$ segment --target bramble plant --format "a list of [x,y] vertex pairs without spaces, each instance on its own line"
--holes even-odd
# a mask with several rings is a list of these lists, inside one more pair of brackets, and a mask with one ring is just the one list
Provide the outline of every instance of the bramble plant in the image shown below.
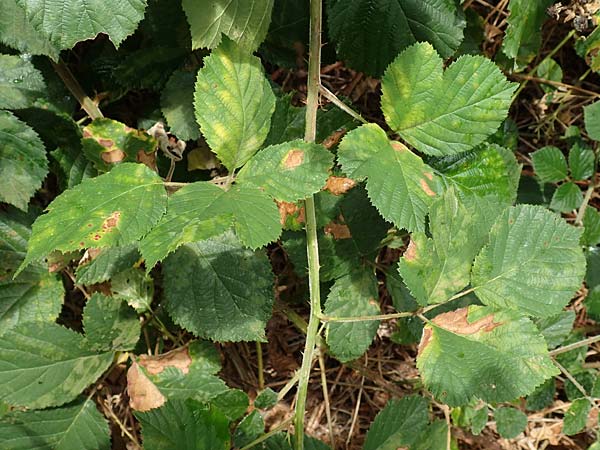
[[[305,434],[307,399],[314,361],[319,361],[328,416],[326,356],[350,367],[370,349],[382,323],[396,322],[389,346],[415,346],[418,378],[394,393],[371,424],[362,449],[457,449],[456,427],[477,436],[488,426],[504,439],[516,438],[529,425],[525,410],[541,410],[553,402],[557,379],[565,386],[563,435],[594,434],[592,417],[599,409],[600,383],[596,364],[586,364],[586,350],[600,341],[596,326],[577,328],[572,299],[583,299],[589,318],[600,321],[600,215],[594,207],[600,134],[600,101],[584,107],[584,129],[569,128],[567,159],[559,147],[547,145],[518,160],[509,111],[529,81],[539,75],[547,96],[558,95],[563,71],[551,57],[578,32],[574,29],[547,56],[537,59],[548,2],[510,0],[507,32],[495,62],[478,53],[476,12],[446,0],[326,0],[198,0],[60,1],[4,0],[0,22],[0,371],[0,449],[86,449],[126,448],[165,449],[337,449],[329,417],[329,445]],[[278,393],[265,386],[262,347],[274,308],[306,335],[301,366]],[[347,98],[338,98],[321,78],[322,60],[333,61],[333,52],[351,68],[381,79],[380,120],[367,120]],[[258,385],[251,396],[224,383],[218,343],[256,342]],[[308,43],[304,107],[268,78],[264,67],[294,67],[302,57],[297,43]],[[296,304],[275,294],[274,249],[284,250],[298,277],[308,279],[308,293],[300,288]],[[129,424],[98,399],[108,380],[117,380],[126,371]],[[597,72],[598,29],[577,39],[576,52]],[[264,412],[293,397],[293,413],[265,432]],[[523,160],[531,164],[536,178],[521,173]],[[392,300],[382,312],[381,290]]]

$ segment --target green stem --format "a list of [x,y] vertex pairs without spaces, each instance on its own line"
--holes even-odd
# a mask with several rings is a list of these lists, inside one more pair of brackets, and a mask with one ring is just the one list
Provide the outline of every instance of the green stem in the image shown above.
[[64,62],[60,61],[57,63],[51,60],[54,69],[69,90],[80,104],[82,108],[92,120],[104,117],[97,105],[86,95],[83,89]]
[[343,111],[358,121],[364,124],[370,123],[365,119],[358,113],[351,108],[339,99],[334,93],[330,91],[324,86],[320,86],[320,91],[325,98],[326,98]]
[[[314,198],[312,197],[305,201],[308,267],[309,271],[310,315],[302,364],[299,373],[298,387],[295,412],[295,436],[296,450],[304,450],[304,419],[310,374],[320,321],[319,317],[321,313],[320,299],[319,258],[315,207]],[[322,0],[310,0],[310,38],[309,67],[307,87],[307,96],[305,138],[305,142],[315,142],[316,136],[316,122],[319,98],[321,47]]]
[[250,443],[240,449],[241,450],[248,450],[254,447],[263,442],[283,429],[291,422],[291,418],[283,421],[276,427],[267,433],[262,435]]
[[580,341],[560,347],[549,352],[550,356],[555,356],[559,354],[563,353],[594,343],[600,341],[600,334]]

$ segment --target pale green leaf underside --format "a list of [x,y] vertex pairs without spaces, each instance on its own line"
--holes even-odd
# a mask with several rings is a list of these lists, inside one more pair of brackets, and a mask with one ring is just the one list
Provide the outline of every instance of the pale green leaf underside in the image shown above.
[[194,100],[195,115],[201,131],[209,145],[225,166],[231,171],[244,165],[258,150],[266,138],[269,132],[271,116],[275,108],[275,97],[266,78],[259,58],[242,49],[231,40],[225,38],[220,46],[204,59],[204,66],[198,73],[195,89]]
[[85,180],[77,186],[59,195],[47,208],[47,213],[39,217],[33,225],[27,256],[21,267],[26,267],[30,262],[38,260],[54,250],[69,251],[91,247],[121,246],[134,242],[142,237],[160,220],[166,210],[167,196],[160,177],[142,164],[125,163],[116,167],[110,172],[99,177]]
[[0,110],[0,201],[11,204],[22,210],[26,210],[29,200],[40,186],[48,171],[48,164],[43,143],[33,129],[9,112]]
[[518,313],[510,311],[495,312],[492,307],[470,306],[453,312],[441,314],[434,319],[433,323],[426,325],[419,349],[417,364],[426,387],[434,394],[437,399],[451,406],[465,405],[473,399],[481,399],[487,402],[499,402],[510,401],[530,393],[545,380],[559,373],[547,353],[546,343],[532,322]]
[[122,351],[128,351],[133,349],[140,337],[141,327],[140,321],[135,311],[120,298],[108,297],[96,292],[86,303],[83,314],[83,324],[88,344],[92,348],[101,351],[117,350]]
[[489,60],[481,56],[462,56],[445,71],[441,68],[444,62],[429,43],[417,43],[400,54],[388,68],[382,80],[382,110],[390,127],[421,152],[436,156],[451,155],[469,150],[482,142],[497,129],[506,117],[517,84],[508,82],[500,70]]
[[72,48],[77,42],[93,38],[100,33],[105,33],[117,47],[128,36],[133,33],[144,16],[146,0],[57,0],[49,1],[27,0],[16,0],[17,4],[25,10],[27,19],[35,30],[48,39],[53,45],[62,50]]
[[[327,316],[334,317],[349,317],[378,315],[380,311],[377,301],[378,297],[377,286],[377,281],[372,273],[362,270],[344,276],[336,280],[327,298],[324,311]],[[364,321],[362,322],[333,322],[328,324],[326,331],[326,340],[332,354],[342,362],[351,361],[361,356],[371,344],[376,334],[379,325],[379,321]]]
[[45,83],[41,73],[36,69],[30,61],[15,55],[0,55],[0,108],[11,109],[17,109],[26,108],[32,105],[37,98],[43,95],[42,93],[45,89]]
[[374,76],[379,76],[398,53],[407,47],[419,41],[429,41],[444,58],[452,56],[461,43],[466,22],[454,3],[446,0],[395,0],[382,2],[375,0],[337,0],[327,2],[329,32],[335,43],[339,55],[348,62],[351,67],[360,71],[364,71]]
[[249,53],[257,49],[266,36],[269,27],[274,0],[183,0],[183,8],[187,16],[191,31],[193,49],[204,48],[213,48],[219,45],[224,34],[237,43]]
[[244,249],[235,236],[230,232],[216,238],[187,244],[165,260],[163,265],[166,308],[175,322],[196,335],[218,341],[241,341],[264,340],[266,322],[271,317],[273,298],[273,276],[269,262],[264,253]]
[[3,418],[0,422],[0,447],[13,450],[107,450],[111,449],[109,428],[106,420],[97,409],[95,404],[91,399],[74,403],[60,408],[48,409],[40,411],[14,412]]
[[545,317],[559,313],[581,285],[585,272],[585,259],[579,244],[581,230],[569,225],[557,215],[539,206],[520,205],[508,209],[499,217],[490,234],[490,241],[477,257],[472,271],[471,284],[480,300],[486,305],[517,310],[533,316]]
[[410,231],[424,231],[424,221],[429,207],[435,196],[436,184],[432,169],[424,163],[418,156],[404,148],[400,147],[388,140],[385,132],[377,124],[367,124],[348,133],[339,146],[338,158],[346,175],[357,180],[367,179],[367,190],[371,201],[385,219],[390,221],[400,228],[404,228]]
[[233,226],[237,235],[244,245],[253,249],[263,246],[277,239],[281,231],[277,207],[273,200],[260,190],[250,186],[234,186],[227,191],[211,183],[200,182],[187,185],[171,196],[169,200],[167,213],[159,223],[140,243],[140,250],[146,261],[148,270],[158,262],[181,245],[217,236]]
[[177,71],[171,75],[161,95],[161,109],[165,117],[171,132],[181,140],[187,140],[198,139],[200,135],[199,127],[194,118],[193,96],[195,81],[195,72]]
[[558,182],[566,178],[568,173],[567,164],[566,160],[562,152],[559,148],[552,146],[546,146],[532,153],[531,155],[534,171],[542,183]]
[[3,333],[0,340],[0,399],[10,404],[35,408],[61,405],[74,399],[87,387],[94,382],[112,364],[113,352],[99,353],[90,349],[82,335],[53,323],[38,322],[24,324]]
[[237,180],[241,185],[249,185],[262,190],[271,196],[279,200],[290,202],[302,200],[319,191],[326,183],[333,161],[333,154],[320,145],[308,143],[301,140],[297,140],[264,148],[250,160],[239,173]]

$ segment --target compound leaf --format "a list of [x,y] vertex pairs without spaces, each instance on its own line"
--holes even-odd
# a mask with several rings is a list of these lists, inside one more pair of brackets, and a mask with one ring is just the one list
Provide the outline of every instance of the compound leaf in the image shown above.
[[471,282],[476,294],[484,304],[500,308],[514,309],[533,316],[544,317],[559,313],[579,288],[585,274],[585,258],[579,244],[581,230],[571,226],[558,216],[542,207],[529,205],[521,205],[507,209],[497,220],[491,231],[489,244],[485,246],[476,258],[473,268]]
[[[327,316],[334,317],[345,317],[368,316],[380,314],[378,303],[377,281],[371,272],[363,270],[351,273],[336,280],[327,298],[324,311]],[[345,322],[332,322],[327,325],[326,340],[332,354],[342,362],[351,361],[361,356],[368,348],[374,339],[379,325],[379,321]]]
[[237,182],[255,187],[260,189],[278,200],[293,202],[304,199],[317,192],[325,185],[333,162],[333,154],[320,145],[305,142],[301,140],[297,140],[264,148],[252,158],[248,162],[240,172],[237,178]]
[[138,24],[143,18],[147,0],[129,0],[125,2],[114,0],[110,1],[98,0],[58,0],[51,2],[32,0],[16,0],[17,5],[23,8],[27,19],[35,30],[50,41],[52,45],[61,50],[72,48],[77,42],[94,38],[100,33],[107,34],[112,42],[118,47],[125,38],[134,32]]
[[419,347],[417,364],[427,388],[440,400],[451,406],[461,406],[476,398],[489,402],[509,401],[532,392],[542,382],[559,373],[548,355],[546,344],[533,322],[514,311],[496,311],[491,307],[472,306],[439,315],[426,325]]
[[338,157],[343,169],[348,176],[356,180],[363,180],[367,178],[367,190],[371,201],[385,219],[391,221],[400,228],[404,228],[410,231],[423,231],[425,218],[429,205],[432,203],[436,188],[433,171],[416,155],[399,143],[388,140],[385,132],[377,124],[366,124],[347,134],[339,146]]
[[512,439],[524,431],[527,425],[527,416],[521,411],[512,407],[499,407],[494,411],[494,416],[498,433],[506,439]]
[[26,210],[29,200],[41,185],[48,171],[48,161],[46,157],[44,145],[34,130],[7,111],[0,110],[0,201],[11,204],[22,210]]
[[184,71],[175,71],[171,76],[166,84],[161,96],[161,109],[172,133],[182,140],[194,140],[200,138],[200,133],[198,125],[194,119],[194,112],[193,97],[195,81],[196,76],[194,72]]
[[13,450],[70,450],[74,449],[87,450],[107,450],[111,449],[109,428],[107,421],[98,410],[94,402],[90,400],[81,400],[60,408],[55,408],[38,411],[15,411],[4,417],[0,422],[0,447]]
[[466,22],[462,14],[453,2],[445,0],[398,0],[386,2],[371,0],[336,0],[328,2],[328,24],[330,34],[335,43],[338,54],[349,63],[352,68],[378,77],[398,53],[416,42],[428,40],[443,57],[451,57],[461,43]]
[[57,197],[47,208],[47,213],[39,217],[33,225],[27,256],[19,270],[55,250],[69,251],[92,247],[122,246],[136,241],[146,234],[159,220],[166,210],[167,195],[160,177],[143,164],[124,163],[117,166],[110,172],[96,178],[86,179],[72,189],[66,191]]
[[34,322],[20,325],[3,333],[0,342],[0,398],[10,404],[32,408],[43,408],[51,406],[59,406],[76,398],[84,389],[95,381],[112,364],[113,352],[99,353],[91,349],[83,336],[54,323]]
[[89,346],[99,351],[107,351],[112,350],[125,351],[132,350],[139,339],[141,331],[141,324],[135,311],[120,298],[109,297],[96,293],[87,301],[83,315],[83,325]]
[[436,156],[443,156],[464,152],[479,144],[496,131],[506,117],[517,84],[508,82],[500,70],[489,60],[481,56],[462,56],[443,72],[443,61],[429,43],[417,43],[400,54],[387,69],[382,80],[382,109],[389,126],[419,151]]
[[14,55],[0,55],[0,108],[11,109],[20,109],[30,107],[38,97],[42,96],[46,86],[42,75],[27,58]]
[[[231,232],[218,237],[185,245],[164,261],[163,267],[166,308],[175,322],[196,335],[219,341],[241,341],[264,340],[266,322],[271,317],[273,298],[273,276],[269,262],[264,253],[254,252],[243,247]],[[203,277],[195,276],[201,272]]]
[[253,156],[263,143],[269,132],[271,116],[275,108],[275,97],[266,78],[259,58],[245,51],[229,39],[224,39],[220,46],[204,59],[204,67],[199,71],[195,87],[194,104],[196,117],[201,131],[211,148],[217,155],[223,164],[231,171],[242,166]]
[[190,24],[193,49],[217,47],[222,40],[222,34],[239,44],[242,48],[249,53],[256,50],[265,37],[269,27],[274,0],[183,0],[183,8]]
[[559,148],[552,146],[546,146],[532,153],[531,155],[534,171],[542,183],[546,183],[557,182],[565,179],[568,173],[567,162],[562,152]]

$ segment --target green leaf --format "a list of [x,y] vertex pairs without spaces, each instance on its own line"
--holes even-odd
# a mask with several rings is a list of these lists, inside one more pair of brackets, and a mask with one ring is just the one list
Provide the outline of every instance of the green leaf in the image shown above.
[[460,153],[469,150],[479,144],[496,131],[506,117],[517,84],[508,82],[500,70],[489,60],[481,56],[461,56],[443,73],[443,61],[430,44],[419,43],[410,47],[400,54],[387,69],[382,80],[382,109],[389,126],[419,151],[436,156],[442,156]]
[[290,93],[281,97],[277,97],[275,109],[272,116],[270,129],[264,144],[268,146],[280,144],[290,141],[303,138],[305,129],[305,107],[297,107],[292,105],[293,94]]
[[26,124],[7,111],[0,110],[0,201],[11,204],[22,210],[26,210],[29,200],[40,187],[48,171],[48,164],[43,143],[35,132]]
[[424,222],[427,211],[435,196],[435,185],[433,171],[416,155],[398,143],[389,141],[384,131],[377,124],[368,124],[360,127],[347,134],[339,146],[338,157],[344,171],[351,178],[361,181],[367,178],[367,189],[371,201],[385,219],[391,221],[400,228],[404,228],[410,231],[424,231]]
[[229,422],[219,411],[211,409],[195,401],[170,400],[163,407],[142,413],[138,412],[134,414],[141,424],[143,444],[145,450],[200,449],[211,450],[228,450],[230,446]]
[[87,302],[83,314],[83,325],[88,343],[90,347],[99,351],[108,351],[112,350],[123,351],[128,351],[134,348],[139,339],[141,331],[141,325],[137,315],[133,309],[127,305],[119,298],[107,297],[96,292]]
[[243,50],[230,40],[226,39],[204,61],[204,67],[199,71],[195,87],[194,102],[195,112],[201,131],[211,148],[217,155],[225,167],[231,171],[244,165],[256,152],[261,147],[269,132],[271,116],[275,107],[275,97],[265,76],[260,60],[251,54]]
[[509,407],[499,407],[494,411],[494,416],[498,433],[505,439],[512,439],[524,431],[527,425],[527,416],[521,411],[515,408]]
[[546,10],[553,2],[553,0],[542,0],[538,1],[522,0],[510,0],[509,5],[509,10],[508,25],[502,47],[503,52],[510,58],[515,60],[515,66],[527,64],[538,52],[541,42],[541,29],[543,22],[547,19]]
[[552,146],[546,146],[532,153],[531,155],[534,171],[542,183],[547,183],[556,182],[566,179],[568,172],[566,160],[562,152],[559,148]]
[[46,86],[42,75],[27,58],[13,55],[0,55],[0,108],[11,109],[19,109],[31,107],[36,99],[42,96]]
[[575,313],[571,309],[566,311],[562,311],[556,315],[540,319],[535,320],[536,325],[547,343],[550,350],[562,344],[573,328],[573,324],[575,319]]
[[118,273],[124,271],[133,267],[136,262],[140,260],[140,254],[135,244],[107,249],[102,250],[95,258],[88,262],[78,266],[76,274],[77,283],[85,285],[100,283],[108,280]]
[[[241,341],[264,340],[266,322],[271,317],[273,300],[273,277],[270,264],[265,254],[244,249],[231,232],[218,237],[185,245],[163,263],[165,297],[167,301],[165,306],[174,321],[194,334],[217,341]],[[200,272],[202,277],[196,276]]]
[[76,187],[61,194],[48,206],[47,213],[39,217],[33,225],[27,256],[20,269],[21,270],[33,261],[37,261],[54,250],[65,252],[91,247],[123,246],[136,241],[146,234],[159,220],[166,210],[167,195],[160,177],[142,164],[125,163],[116,167],[110,172],[96,178],[85,180]]
[[[380,314],[378,302],[377,281],[373,274],[367,270],[359,270],[335,280],[325,304],[324,313],[330,317],[346,317],[369,316]],[[326,331],[326,340],[332,354],[338,359],[343,362],[351,361],[361,356],[368,348],[374,339],[379,325],[379,321],[345,322],[329,322]]]
[[585,212],[583,220],[584,230],[581,241],[583,245],[593,246],[600,243],[600,212],[596,209],[588,206]]
[[593,150],[586,146],[578,142],[576,142],[571,148],[569,154],[569,165],[572,177],[575,180],[585,180],[589,178],[594,174],[595,168],[595,156]]
[[432,238],[428,238],[424,233],[413,233],[408,248],[399,262],[398,269],[404,281],[418,302],[423,306],[428,304],[445,302],[461,289],[468,285],[471,268],[474,258],[486,241],[488,230],[480,227],[476,219],[458,199],[454,190],[449,190],[431,206],[429,224]]
[[183,7],[190,24],[193,49],[217,47],[222,40],[221,34],[225,35],[237,43],[249,53],[257,49],[266,36],[269,26],[273,4],[273,0],[183,0]]
[[[538,66],[536,71],[537,77],[546,80],[553,81],[558,83],[562,82],[563,77],[563,73],[562,69],[558,63],[552,58],[543,59]],[[542,82],[541,81],[540,85],[543,91],[547,93],[553,92],[557,89],[556,86]]]
[[[593,388],[597,377],[597,372],[594,370],[584,370],[578,373],[572,375],[579,386],[583,388],[584,392],[591,394]],[[583,397],[584,395],[579,388],[572,381],[567,379],[564,384],[564,391],[568,400],[574,401],[575,400]]]
[[86,1],[80,0],[58,0],[50,3],[33,0],[16,0],[17,4],[25,10],[26,17],[34,29],[50,41],[52,45],[61,50],[72,48],[77,42],[94,38],[100,33],[105,33],[117,48],[127,36],[133,33],[144,16],[146,0],[129,0],[125,2],[113,0],[107,2],[99,0]]
[[452,450],[458,450],[458,447],[455,441],[451,439],[450,446],[448,448],[448,426],[444,420],[435,420],[427,426],[427,428],[419,435],[418,435],[415,443],[411,448],[411,450],[445,449],[449,448]]
[[84,153],[90,161],[94,162],[97,169],[107,172],[120,163],[141,161],[139,154],[149,154],[154,152],[158,146],[155,139],[146,133],[129,127],[122,123],[108,118],[100,118],[93,121],[83,129],[82,147]]
[[40,411],[14,411],[0,420],[0,447],[13,450],[71,450],[75,449],[84,450],[107,450],[111,449],[109,428],[107,421],[98,410],[94,402],[90,400],[81,400],[60,408],[47,409]]
[[558,188],[554,193],[550,204],[550,208],[559,212],[566,213],[571,212],[579,207],[583,200],[583,195],[580,188],[574,182],[567,182],[558,187]]
[[453,2],[442,0],[409,0],[386,2],[371,0],[337,0],[328,2],[328,27],[330,35],[335,43],[338,55],[347,61],[351,68],[379,77],[396,55],[407,47],[417,42],[429,41],[444,58],[453,56],[463,39],[463,32],[466,22],[462,13]]
[[265,424],[261,414],[256,410],[254,410],[240,422],[235,431],[233,436],[234,440],[234,444],[236,448],[240,448],[249,444],[261,435],[264,434]]
[[600,100],[590,105],[584,106],[584,118],[585,128],[590,138],[600,142]]
[[123,299],[127,304],[135,309],[138,313],[142,313],[148,311],[152,302],[154,294],[154,283],[152,278],[142,270],[137,268],[130,268],[118,273],[111,278],[111,290],[114,296]]
[[182,140],[195,140],[200,137],[200,133],[198,125],[194,119],[193,95],[196,76],[194,72],[186,71],[175,71],[169,79],[161,95],[161,109],[165,117],[171,132]]
[[301,140],[295,140],[263,149],[250,160],[239,173],[237,182],[260,189],[276,199],[289,202],[293,202],[304,199],[319,191],[326,183],[333,160],[333,154],[320,145],[308,143]]
[[477,256],[473,268],[471,282],[477,296],[484,304],[500,308],[514,309],[533,316],[546,317],[559,313],[580,287],[585,271],[585,259],[579,244],[581,230],[569,225],[558,216],[539,206],[521,205],[508,209],[499,217],[490,234],[490,242]]
[[99,353],[91,349],[82,335],[53,323],[35,322],[20,325],[3,333],[0,342],[0,399],[14,405],[38,408],[61,405],[75,399],[84,389],[95,381],[112,364],[113,352]]
[[66,147],[64,148],[58,148],[50,152],[51,157],[56,161],[60,169],[58,176],[62,186],[65,189],[74,187],[79,184],[85,179],[97,176],[97,171],[94,167],[92,162],[88,160],[81,150]]
[[389,401],[383,410],[379,412],[370,427],[366,439],[363,450],[395,450],[399,447],[404,447],[411,446],[420,433],[425,429],[429,421],[428,414],[428,401],[422,397],[416,395],[413,395]]
[[231,421],[239,420],[245,413],[249,405],[248,395],[244,392],[238,389],[229,389],[211,400],[211,404],[216,407]]
[[554,400],[554,396],[556,392],[556,383],[553,377],[537,387],[527,398],[526,401],[526,406],[528,410],[534,410],[532,411],[540,410],[549,406],[553,404]]
[[267,388],[260,392],[257,396],[254,402],[254,407],[261,409],[267,409],[272,407],[276,405],[278,401],[278,394],[270,388]]
[[480,434],[482,430],[486,427],[489,413],[487,404],[476,410],[475,411],[471,421],[471,432],[476,436]]
[[592,406],[590,402],[587,398],[581,398],[574,401],[566,412],[564,418],[563,432],[567,435],[573,435],[578,433],[585,428],[588,416]]
[[281,231],[278,209],[274,201],[259,189],[249,186],[234,186],[227,191],[211,183],[200,182],[187,185],[169,197],[168,212],[159,223],[140,243],[140,250],[146,261],[148,271],[159,261],[183,244],[198,241],[219,235],[233,226],[237,235],[244,245],[256,249],[277,239]]
[[489,402],[509,401],[532,392],[536,387],[547,379],[559,373],[548,355],[546,344],[533,322],[514,311],[496,311],[490,307],[472,306],[436,316],[425,328],[419,347],[417,365],[426,387],[440,400],[451,406],[464,405],[476,398]]

